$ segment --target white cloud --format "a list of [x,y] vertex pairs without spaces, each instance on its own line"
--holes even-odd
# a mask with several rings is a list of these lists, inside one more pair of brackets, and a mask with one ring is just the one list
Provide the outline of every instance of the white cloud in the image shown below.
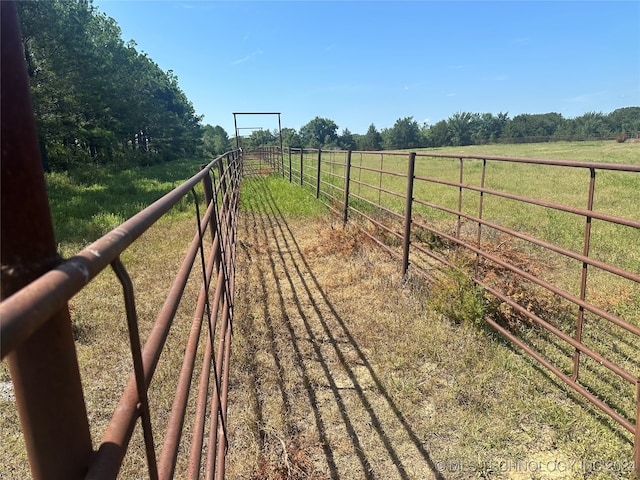
[[259,49],[244,57],[239,59],[232,62],[232,65],[238,65],[246,62],[262,54],[264,52],[260,49]]
[[181,2],[175,2],[173,5],[174,7],[183,9],[187,9],[187,10],[195,8],[196,7],[192,4],[185,3]]

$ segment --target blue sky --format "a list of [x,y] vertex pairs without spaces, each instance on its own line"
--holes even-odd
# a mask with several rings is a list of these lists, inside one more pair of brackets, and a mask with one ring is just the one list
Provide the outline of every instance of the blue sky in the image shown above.
[[[591,111],[607,113],[624,106],[640,106],[640,2],[552,1],[443,2],[427,1],[256,1],[93,0],[96,7],[119,23],[124,41],[135,40],[138,50],[146,52],[163,70],[174,70],[182,89],[208,124],[221,125],[231,136],[234,131],[233,112],[261,111],[282,112],[282,126],[298,129],[317,115],[334,120],[340,132],[346,127],[353,133],[364,133],[372,122],[379,129],[393,126],[397,119],[411,116],[420,123],[433,124],[459,111],[519,114],[559,112],[569,119]],[[277,128],[277,117],[240,117],[238,127]]]

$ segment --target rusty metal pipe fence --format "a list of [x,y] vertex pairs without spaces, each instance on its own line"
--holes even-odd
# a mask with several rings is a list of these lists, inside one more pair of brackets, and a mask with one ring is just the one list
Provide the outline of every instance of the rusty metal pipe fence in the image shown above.
[[[199,344],[206,342],[198,388],[195,419],[192,432],[188,472],[177,472],[180,478],[224,478],[224,460],[227,446],[226,419],[230,349],[232,332],[235,267],[235,246],[242,165],[242,157],[237,150],[218,157],[189,180],[83,250],[8,297],[0,304],[1,350],[3,359],[19,352],[32,336],[45,327],[54,313],[65,307],[68,301],[102,271],[111,267],[122,284],[134,368],[97,451],[76,459],[78,472],[89,472],[77,478],[105,479],[116,478],[138,418],[141,419],[150,478],[173,479],[183,430],[188,397],[194,389],[191,385]],[[138,332],[134,286],[120,257],[123,252],[186,196],[194,199],[197,228],[181,266],[143,348]],[[202,281],[184,357],[160,455],[156,460],[157,445],[151,430],[151,412],[146,396],[189,277],[200,267]],[[40,444],[29,452],[30,462],[37,464],[43,456],[51,456],[56,444],[64,449],[68,439],[58,435],[54,438],[27,439],[27,444]],[[203,185],[206,209],[201,215],[196,187]],[[57,478],[50,464],[45,471],[33,475],[37,478]],[[31,393],[15,391],[18,407]],[[209,437],[206,449],[203,442],[207,417]],[[22,354],[36,358],[39,352],[29,351]],[[31,423],[29,418],[21,418],[23,425]],[[29,428],[24,428],[25,437],[30,435]],[[210,253],[205,261],[206,244]],[[47,403],[49,399],[41,398],[40,403]],[[69,379],[57,378],[62,384]]]
[[[242,172],[242,156],[236,150],[217,158],[186,182],[74,256],[7,298],[0,305],[2,358],[13,355],[48,322],[52,314],[64,307],[70,299],[102,271],[111,267],[122,284],[134,369],[97,450],[88,456],[74,458],[80,471],[89,472],[77,478],[105,479],[116,478],[138,418],[141,418],[150,478],[168,479],[176,476],[188,478],[224,478],[224,460],[227,446],[226,419],[230,349],[232,331],[235,269],[235,247],[240,180]],[[185,196],[193,196],[197,220],[196,232],[143,348],[138,333],[134,286],[119,256]],[[202,284],[195,309],[184,358],[161,452],[158,459],[150,420],[154,412],[150,411],[146,396],[189,277],[198,267],[198,257],[201,265]],[[180,446],[189,394],[195,389],[191,385],[200,338],[206,338],[206,348],[202,361],[195,416],[192,432],[188,472],[174,472]],[[63,449],[69,439],[58,436],[54,439],[32,439],[41,446],[29,452],[31,463],[38,463],[43,455],[50,456],[57,443]],[[201,214],[195,186],[203,184],[206,210]],[[56,478],[56,473],[50,470],[33,475],[37,478]],[[18,406],[29,393],[16,391]],[[207,417],[209,437],[206,449],[203,442]],[[205,262],[205,243],[210,245],[208,258]],[[23,352],[35,358],[39,352]],[[30,418],[22,418],[23,425],[30,422]]]
[[[599,211],[598,184],[603,189],[617,181],[629,185],[638,185],[640,165],[509,157],[424,153],[337,151],[314,149],[263,147],[254,153],[280,162],[278,171],[292,182],[310,189],[326,206],[345,220],[358,220],[362,232],[401,263],[403,274],[414,272],[432,282],[451,281],[453,271],[482,290],[488,308],[483,321],[632,434],[635,475],[640,469],[640,318],[637,300],[640,296],[640,262],[637,255],[640,242],[640,210],[622,211],[606,205]],[[595,281],[618,285],[630,295],[631,308],[608,304],[601,299]],[[557,198],[539,198],[534,185],[541,180],[557,184]],[[615,254],[608,251],[619,235],[630,240]],[[631,188],[625,192],[637,196],[635,206],[640,205],[639,189]],[[564,193],[562,177],[575,178]],[[554,274],[554,269],[566,269],[566,279]],[[557,265],[552,268],[536,268],[536,263]]]
[[[1,163],[2,253],[2,301],[0,305],[0,357],[8,362],[33,479],[116,479],[139,418],[149,479],[188,478],[224,479],[227,444],[227,403],[233,316],[237,222],[243,163],[242,151],[229,151],[205,165],[194,176],[69,259],[60,258],[56,250],[14,3],[2,1],[2,159]],[[100,273],[111,268],[121,285],[132,364],[131,374],[97,449],[93,451],[90,427],[73,337],[68,302]],[[121,255],[175,206],[184,205],[183,198],[192,198],[196,231],[144,344],[139,329],[136,301],[140,295]],[[201,282],[186,345],[173,401],[162,442],[152,430],[152,419],[158,419],[167,412],[151,410],[147,394],[188,283]],[[183,439],[187,405],[191,393],[198,391],[190,438]],[[188,470],[175,472],[179,450],[190,444]],[[192,386],[196,361],[201,361],[200,382]],[[197,356],[199,345],[204,345],[204,355]]]

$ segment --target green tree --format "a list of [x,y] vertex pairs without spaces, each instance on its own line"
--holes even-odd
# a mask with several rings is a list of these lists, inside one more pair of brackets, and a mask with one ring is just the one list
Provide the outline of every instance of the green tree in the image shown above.
[[575,118],[572,123],[574,123],[576,132],[579,136],[580,139],[597,139],[612,134],[607,124],[606,117],[603,113],[593,112],[588,112]]
[[422,138],[420,127],[413,117],[406,117],[397,120],[392,128],[384,130],[382,134],[384,149],[407,149],[420,147]]
[[476,129],[479,122],[478,121],[479,115],[467,112],[458,112],[448,118],[448,124],[451,134],[451,140],[453,145],[456,146],[470,145]]
[[68,168],[73,165],[91,161],[104,163],[122,159],[149,163],[195,152],[201,141],[200,118],[195,113],[193,106],[178,86],[178,81],[171,71],[164,73],[147,55],[136,52],[134,43],[123,44],[119,27],[114,20],[98,12],[88,0],[60,0],[59,1],[17,2],[26,61],[34,107],[41,142],[53,168]]
[[302,142],[298,134],[295,129],[291,128],[286,128],[286,127],[281,129],[282,136],[283,148],[290,147],[298,147],[302,146]]
[[366,151],[377,151],[382,149],[382,137],[380,133],[376,128],[374,124],[371,124],[362,139],[361,146],[357,147]]
[[214,127],[210,125],[206,125],[203,127],[202,140],[202,148],[206,156],[212,157],[216,157],[232,149],[230,140],[226,131],[221,126],[217,125]]
[[254,130],[249,137],[248,141],[247,146],[256,147],[262,146],[277,145],[279,146],[279,135],[273,133],[267,129]]
[[606,116],[607,123],[611,131],[615,133],[627,133],[634,136],[640,133],[640,107],[628,107],[617,109]]
[[508,120],[508,114],[500,112],[496,117],[490,113],[476,114],[475,120],[476,124],[471,139],[473,144],[483,144],[496,142],[501,137],[504,127]]
[[340,148],[344,150],[356,150],[356,142],[352,133],[346,128],[345,128],[339,138],[338,143]]
[[315,117],[315,118],[300,128],[300,136],[302,141],[306,147],[317,148],[333,144],[337,144],[338,137],[337,132],[338,127],[332,120],[319,117]]
[[557,130],[562,128],[566,120],[559,113],[548,113],[544,114],[523,114],[513,117],[506,125],[503,134],[503,138],[514,139],[517,141],[528,140],[549,140]]
[[426,135],[428,141],[427,145],[433,147],[437,147],[448,146],[452,145],[451,132],[447,120],[441,120],[429,128]]

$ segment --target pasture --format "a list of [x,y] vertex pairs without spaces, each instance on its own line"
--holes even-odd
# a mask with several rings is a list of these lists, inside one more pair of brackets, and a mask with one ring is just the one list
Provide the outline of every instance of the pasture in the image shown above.
[[[452,317],[445,304],[464,307],[445,290],[434,289],[414,274],[403,280],[398,264],[352,226],[345,229],[310,193],[275,175],[244,180],[240,219],[236,325],[232,361],[229,421],[232,436],[228,460],[229,478],[469,478],[470,474],[492,478],[620,478],[628,477],[633,436],[488,328]],[[113,173],[98,169],[48,175],[49,194],[60,252],[67,257],[196,172],[200,161],[195,159]],[[121,304],[116,299],[121,288],[112,275],[102,274],[74,299],[70,306],[94,441],[98,440],[126,379],[116,373],[125,371],[130,360]],[[191,202],[185,200],[170,218],[185,235],[167,237],[161,224],[124,258],[139,289],[146,291],[139,305],[143,338],[162,301],[170,271],[176,268],[195,226]],[[587,178],[568,168],[549,179],[525,165],[491,165],[484,185],[585,208]],[[640,143],[593,142],[565,144],[497,145],[436,150],[449,153],[517,156],[640,164]],[[486,216],[574,249],[581,249],[583,225],[563,216],[552,217],[540,210],[486,203]],[[605,173],[597,176],[597,210],[639,219],[640,185],[638,177]],[[593,255],[636,272],[640,271],[640,238],[628,228],[610,230],[594,228]],[[0,478],[29,477],[12,396],[0,397],[0,427],[3,432]],[[363,169],[351,192],[373,202],[403,209],[406,179]],[[640,326],[640,290],[592,275],[590,293],[602,304]],[[626,367],[638,374],[637,345],[609,330],[592,329],[588,339],[614,351]],[[181,351],[171,348],[149,399],[158,408],[170,409],[170,398],[161,385],[176,383],[173,372],[181,359]],[[565,288],[575,290],[575,273],[569,263],[534,252],[539,268]],[[406,174],[406,154],[353,156],[353,165]],[[459,180],[458,161],[426,159],[416,162],[416,175]],[[322,178],[324,189],[336,195],[327,202],[338,208],[343,168],[337,153]],[[417,183],[416,195],[457,207],[459,189],[446,186],[429,187]],[[141,440],[135,436],[122,478],[137,478],[144,464]],[[458,220],[420,205],[417,212],[422,220],[454,233]],[[543,346],[543,336],[533,329],[523,329],[548,356],[567,356],[567,346]],[[619,403],[620,385],[614,382],[603,389],[606,402]],[[558,471],[516,472],[515,464],[555,466]],[[471,163],[464,168],[464,182],[479,184],[479,168]],[[463,210],[477,214],[478,198],[464,193]],[[179,316],[171,335],[187,335],[186,320]],[[5,362],[0,375],[3,385],[10,382]],[[626,416],[633,417],[632,406],[619,405]],[[595,468],[608,461],[616,470]],[[382,186],[391,193],[380,192],[366,185]],[[398,229],[398,221],[391,216],[390,229]],[[309,179],[315,173],[309,162]]]

